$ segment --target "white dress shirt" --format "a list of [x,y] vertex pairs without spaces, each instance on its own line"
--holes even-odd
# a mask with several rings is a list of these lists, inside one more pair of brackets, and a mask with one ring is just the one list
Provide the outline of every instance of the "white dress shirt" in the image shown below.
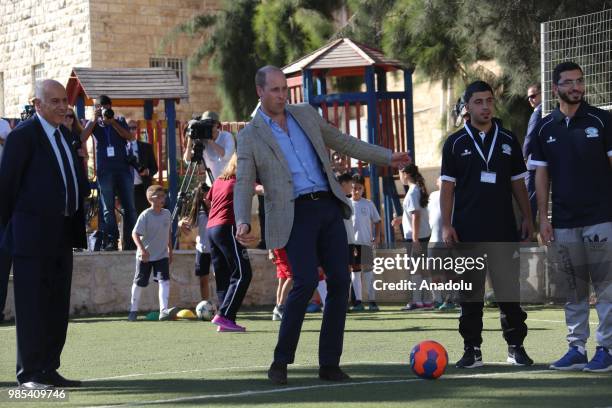
[[72,177],[75,189],[75,210],[78,210],[79,206],[79,198],[78,200],[79,193],[78,184],[76,176],[76,170],[73,161],[71,150],[67,144],[59,127],[55,127],[45,120],[42,116],[37,113],[37,116],[44,130],[56,157],[62,176],[65,187],[66,201],[66,206],[65,215],[68,215],[68,191],[65,172],[59,149],[55,139],[54,133],[56,130],[62,135],[61,139],[62,145],[68,159],[70,167],[72,171]]

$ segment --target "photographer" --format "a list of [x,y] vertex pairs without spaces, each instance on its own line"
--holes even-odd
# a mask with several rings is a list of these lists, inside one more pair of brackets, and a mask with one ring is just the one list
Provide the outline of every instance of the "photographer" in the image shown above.
[[[104,250],[111,251],[118,249],[117,242],[119,235],[115,213],[115,192],[117,192],[124,212],[123,219],[125,230],[132,230],[136,218],[132,169],[128,162],[127,145],[132,137],[128,129],[128,125],[123,117],[116,117],[112,107],[112,100],[107,95],[100,95],[96,101],[93,119],[88,122],[81,135],[81,142],[84,143],[92,133],[96,141],[96,157],[97,163],[96,174],[103,211],[105,239],[106,238]],[[134,249],[135,247],[130,237],[126,237],[126,244],[123,249]]]
[[[233,135],[229,132],[225,131],[221,131],[221,124],[219,120],[219,116],[216,112],[206,111],[195,124],[196,131],[191,130],[191,135],[188,136],[190,126],[193,130],[193,120],[185,131],[187,142],[183,158],[185,162],[189,163],[192,158],[193,138],[202,142],[205,148],[203,156],[206,164],[211,171],[215,180],[223,171],[234,152],[235,146]],[[209,135],[207,127],[212,129]]]
[[133,136],[128,145],[128,161],[132,167],[132,171],[134,175],[134,196],[136,213],[139,214],[150,206],[146,197],[146,191],[148,187],[152,185],[153,176],[158,173],[158,168],[152,145],[146,142],[140,141],[138,137],[138,123],[134,120],[128,120],[130,134]]

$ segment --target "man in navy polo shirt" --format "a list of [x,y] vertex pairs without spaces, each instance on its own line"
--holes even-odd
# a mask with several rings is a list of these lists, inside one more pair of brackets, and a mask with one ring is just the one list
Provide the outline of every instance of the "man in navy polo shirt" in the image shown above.
[[[532,155],[530,163],[536,166],[536,190],[540,220],[540,233],[545,243],[552,244],[550,253],[557,257],[562,273],[559,277],[565,285],[567,296],[565,307],[565,314],[568,333],[569,350],[563,357],[551,365],[550,369],[563,370],[580,370],[594,372],[612,371],[612,157],[612,119],[610,113],[591,106],[584,101],[585,85],[583,72],[580,66],[572,62],[565,62],[556,66],[553,72],[552,90],[558,97],[559,105],[554,111],[539,122],[532,135]],[[589,281],[593,284],[597,298],[596,308],[599,320],[596,336],[597,345],[595,355],[589,363],[585,348],[589,333]],[[552,181],[552,225],[547,218],[549,190]]]
[[[531,135],[535,127],[542,116],[542,106],[541,87],[540,83],[534,83],[528,87],[527,94],[527,98],[529,103],[534,110],[533,111],[528,122],[527,130],[523,145],[523,156],[527,162],[531,154]],[[537,211],[537,203],[535,187],[535,167],[531,166],[527,163],[528,171],[528,176],[526,181],[533,223],[535,224]]]
[[464,356],[455,364],[460,368],[475,368],[483,365],[480,347],[482,342],[484,285],[487,269],[490,275],[500,309],[503,335],[508,345],[508,362],[517,365],[533,365],[523,346],[523,341],[527,334],[526,314],[520,306],[519,265],[516,246],[508,244],[518,242],[519,236],[513,211],[512,196],[517,200],[523,217],[521,234],[528,240],[533,234],[533,225],[525,183],[526,169],[519,142],[511,132],[501,127],[500,123],[494,119],[494,98],[492,88],[484,81],[475,81],[467,87],[463,97],[470,119],[461,130],[449,136],[443,147],[441,178],[442,184],[440,195],[444,241],[451,247],[460,242],[460,247],[468,251],[460,256],[486,257],[486,268],[471,268],[457,279],[472,282],[472,290],[461,292],[461,315],[459,321],[459,331],[464,340]]
[[[123,117],[116,117],[113,112],[111,99],[105,95],[100,95],[96,102],[93,120],[88,121],[81,138],[84,143],[92,133],[96,141],[97,179],[103,211],[104,225],[104,230],[106,237],[106,245],[104,250],[118,250],[117,242],[119,235],[115,213],[115,192],[118,196],[124,212],[125,231],[131,231],[135,223],[136,216],[133,192],[133,175],[127,159],[127,147],[131,137],[127,123]],[[125,237],[125,249],[135,249],[131,237]]]

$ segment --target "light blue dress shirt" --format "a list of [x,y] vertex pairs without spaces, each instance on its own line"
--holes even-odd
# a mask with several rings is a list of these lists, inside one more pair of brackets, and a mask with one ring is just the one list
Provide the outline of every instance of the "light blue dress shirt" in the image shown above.
[[292,175],[294,190],[294,197],[313,192],[320,191],[329,191],[329,185],[325,174],[316,152],[310,141],[298,123],[289,112],[285,110],[288,132],[283,131],[282,127],[264,113],[262,109],[258,110],[267,125],[269,126],[287,161]]

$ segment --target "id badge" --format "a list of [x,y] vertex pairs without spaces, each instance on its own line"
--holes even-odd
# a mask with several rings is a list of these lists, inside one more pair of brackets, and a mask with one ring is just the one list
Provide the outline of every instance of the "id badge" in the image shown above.
[[106,152],[107,150],[107,157],[114,157],[115,155],[114,147],[112,146],[108,146]]
[[481,176],[480,181],[483,183],[495,184],[496,182],[496,174],[495,172],[481,171]]

